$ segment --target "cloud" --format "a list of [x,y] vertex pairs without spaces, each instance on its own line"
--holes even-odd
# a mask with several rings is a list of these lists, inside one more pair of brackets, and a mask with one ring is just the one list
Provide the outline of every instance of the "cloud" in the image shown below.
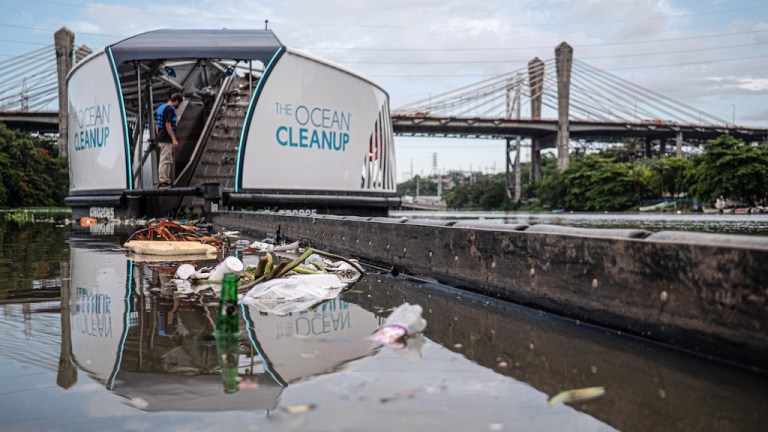
[[739,88],[744,89],[750,91],[759,92],[763,92],[768,91],[768,78],[747,78],[745,79],[740,79]]
[[758,77],[746,77],[742,78],[726,77],[707,78],[706,80],[715,84],[709,88],[716,89],[720,89],[731,92],[736,91],[741,91],[750,93],[759,92],[768,92],[768,78]]
[[84,21],[79,21],[77,22],[72,22],[68,24],[73,32],[77,34],[78,32],[91,33],[96,33],[104,31],[100,26],[92,22]]
[[[263,28],[265,19],[283,43],[349,67],[381,84],[390,94],[393,108],[493,76],[523,68],[533,56],[545,60],[553,57],[555,46],[565,40],[573,46],[575,58],[690,105],[711,103],[713,98],[728,100],[765,91],[765,80],[760,75],[768,58],[746,58],[757,55],[768,55],[768,22],[756,18],[763,9],[738,10],[743,7],[729,3],[695,3],[676,0],[523,0],[511,2],[502,0],[474,0],[470,2],[455,0],[389,0],[384,8],[380,3],[355,0],[298,0],[289,2],[232,0],[224,3],[217,0],[191,0],[184,3],[160,3],[138,0],[127,7],[106,3],[89,3],[78,16],[76,31],[95,33],[130,35],[159,28]],[[712,34],[741,33],[752,30],[756,33],[706,38]],[[99,48],[106,40],[102,38],[88,44]],[[731,9],[732,13],[712,13]],[[718,105],[728,107],[729,101]]]

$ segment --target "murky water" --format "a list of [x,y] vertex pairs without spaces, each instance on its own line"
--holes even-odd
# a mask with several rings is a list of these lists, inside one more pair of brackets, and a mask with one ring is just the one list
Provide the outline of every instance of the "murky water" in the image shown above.
[[653,232],[665,230],[757,235],[768,236],[768,214],[740,215],[733,214],[663,213],[545,213],[462,211],[430,212],[426,211],[398,211],[389,213],[393,217],[405,217],[417,219],[461,219],[482,220],[489,223],[526,224],[550,224],[581,227],[606,228],[630,228],[643,229]]
[[[339,298],[283,317],[243,307],[238,372],[241,380],[236,392],[226,395],[212,333],[216,302],[180,300],[164,285],[174,270],[165,263],[131,261],[118,249],[120,237],[74,233],[68,225],[4,223],[0,229],[0,430],[223,430],[399,431],[624,430],[762,430],[768,420],[768,375],[734,367],[633,338],[446,287],[372,271]],[[380,325],[391,309],[405,302],[423,305],[428,323],[423,340],[416,340],[404,349],[381,348],[364,338]],[[562,390],[604,385],[606,394],[593,400],[548,406],[547,399]]]

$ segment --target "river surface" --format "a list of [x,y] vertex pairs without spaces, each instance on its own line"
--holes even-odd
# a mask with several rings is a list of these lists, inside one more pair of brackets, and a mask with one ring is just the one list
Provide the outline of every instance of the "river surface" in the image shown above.
[[496,224],[549,224],[579,227],[608,228],[625,228],[642,229],[654,232],[669,230],[768,236],[768,213],[748,215],[684,213],[678,214],[673,212],[657,213],[551,213],[541,212],[535,213],[479,211],[392,211],[389,216],[418,219],[480,220]]
[[[240,350],[236,353],[239,382],[235,393],[226,394],[212,330],[218,304],[201,298],[193,301],[175,296],[167,283],[175,268],[172,263],[131,260],[119,248],[126,236],[96,234],[66,224],[1,222],[0,229],[0,423],[0,430],[21,431],[144,430],[152,431],[249,430],[292,431],[540,431],[763,430],[768,422],[768,375],[700,357],[690,353],[473,294],[369,268],[366,276],[338,298],[282,316],[242,306]],[[394,307],[406,302],[422,305],[427,326],[422,338],[411,339],[405,348],[381,347],[367,339]],[[604,386],[603,397],[548,406],[548,399],[563,390]]]

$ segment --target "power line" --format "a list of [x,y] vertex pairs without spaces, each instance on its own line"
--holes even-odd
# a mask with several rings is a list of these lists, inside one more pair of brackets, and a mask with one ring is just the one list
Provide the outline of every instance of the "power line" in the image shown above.
[[[344,64],[381,64],[404,65],[423,65],[456,64],[496,64],[519,63],[526,63],[530,60],[514,59],[507,60],[475,60],[463,61],[459,60],[447,61],[343,61]],[[751,46],[766,45],[768,42],[755,42],[757,43],[742,44],[703,48],[695,48],[682,50],[650,52],[612,55],[578,57],[582,60],[596,60],[613,58],[617,58],[661,55],[720,50]]]
[[[12,24],[0,23],[0,27],[4,27],[21,29],[55,33],[59,29],[54,29],[42,28],[38,27],[24,26]],[[77,32],[77,34],[92,36],[113,38],[120,37],[124,37],[124,35],[117,35],[100,33],[82,32]]]
[[[695,65],[745,60],[768,57],[768,54],[764,55],[750,56],[723,59],[707,60],[692,62],[676,63],[652,65],[609,68],[605,68],[606,71],[642,69],[668,67],[673,67]],[[407,78],[441,78],[464,77],[494,77],[498,75],[484,74],[443,74],[439,75],[425,74],[370,74],[369,77],[376,78],[388,77]]]
[[510,60],[468,61],[342,61],[334,60],[340,63],[347,64],[385,64],[406,65],[410,64],[415,65],[428,65],[451,64],[496,64],[519,63],[527,63],[529,60],[517,59],[511,60]]
[[0,41],[6,42],[23,44],[32,45],[44,46],[50,44],[35,42],[18,40],[10,39],[0,39]]
[[663,64],[644,66],[623,67],[613,68],[606,68],[607,71],[616,70],[648,69],[649,68],[674,67],[680,66],[697,65],[715,63],[727,62],[734,61],[745,60],[768,57],[768,54],[764,55],[751,56],[732,58],[712,60],[708,60],[695,62],[691,62],[668,64]]
[[751,46],[766,45],[768,42],[756,42],[752,43],[722,46],[705,48],[695,48],[682,50],[666,51],[651,52],[639,53],[625,54],[585,57],[578,57],[582,60],[590,60],[612,58],[619,58],[643,56],[648,56],[685,53],[706,51],[710,51],[743,47]]
[[[545,49],[551,49],[551,46],[536,46],[518,47],[494,47],[484,48],[480,47],[468,48],[367,48],[355,48],[311,47],[304,47],[300,49],[325,50],[348,51],[449,51],[505,51],[522,50]],[[666,42],[686,40],[693,40],[741,35],[761,33],[768,32],[768,29],[739,32],[724,33],[685,37],[621,42],[609,43],[581,44],[571,45],[575,48],[609,46],[616,46]]]
[[366,76],[371,77],[392,77],[415,78],[442,78],[465,77],[493,77],[497,75],[477,73],[479,74],[371,74]]
[[[460,64],[504,64],[525,63],[529,60],[517,59],[507,60],[469,60],[459,61],[349,61],[333,60],[345,64],[361,64],[408,65],[437,65]],[[578,57],[583,60],[598,60],[603,59],[661,55],[720,50],[742,47],[766,45],[768,42],[755,42],[757,43],[730,45],[726,46],[680,50],[611,55]],[[640,68],[650,68],[727,61],[762,57],[764,56],[752,56],[739,58],[716,60],[708,60],[691,63],[681,63],[649,66],[616,68],[609,70],[626,70]],[[461,74],[419,75],[405,74],[385,75],[369,75],[375,77],[436,77],[489,76],[489,74]],[[29,54],[29,52],[20,55],[0,53],[1,56],[9,58],[5,60],[0,60],[0,65],[9,60]],[[44,49],[54,46],[41,43],[28,42],[15,40],[13,42],[44,46]],[[0,41],[10,41],[1,38]]]

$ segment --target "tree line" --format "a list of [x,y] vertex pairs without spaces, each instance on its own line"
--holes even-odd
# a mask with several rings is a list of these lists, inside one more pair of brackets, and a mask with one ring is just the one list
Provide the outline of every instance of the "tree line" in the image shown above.
[[[689,158],[665,157],[650,159],[637,157],[636,143],[629,141],[623,147],[586,154],[572,154],[569,166],[561,171],[556,168],[556,156],[542,154],[542,180],[532,184],[529,174],[530,165],[523,165],[521,172],[523,197],[535,197],[520,203],[513,203],[506,193],[506,174],[472,174],[450,173],[440,179],[444,182],[444,199],[448,207],[453,209],[516,210],[565,209],[576,211],[622,211],[636,207],[645,201],[662,198],[687,197],[707,205],[720,197],[754,206],[768,203],[768,144],[752,145],[727,135],[706,142],[702,152]],[[432,176],[427,178],[411,179],[398,185],[397,195],[415,195],[415,187],[418,180],[421,195],[436,195],[438,177]]]
[[0,207],[53,206],[62,206],[69,189],[68,162],[58,156],[58,149],[55,142],[43,140],[28,133],[10,129],[0,122]]

